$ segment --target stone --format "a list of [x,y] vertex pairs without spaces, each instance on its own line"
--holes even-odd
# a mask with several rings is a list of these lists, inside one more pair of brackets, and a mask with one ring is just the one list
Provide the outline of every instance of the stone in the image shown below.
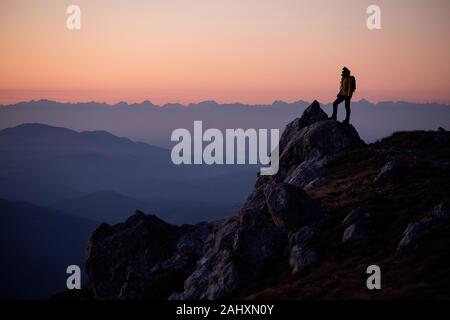
[[367,238],[367,231],[365,227],[361,224],[357,223],[354,223],[349,226],[345,229],[343,234],[342,243],[353,242],[363,240]]
[[356,208],[351,211],[344,219],[341,224],[345,227],[347,227],[355,223],[362,223],[372,217],[371,213],[361,208]]
[[408,167],[403,161],[396,159],[398,160],[391,160],[385,164],[376,177],[375,176],[374,182],[377,183],[388,183],[397,181],[400,178],[405,175],[408,171]]
[[266,192],[266,201],[268,210],[276,226],[285,233],[296,230],[305,225],[319,219],[323,216],[323,212],[315,201],[314,201],[301,189],[289,184],[283,183],[267,189]]

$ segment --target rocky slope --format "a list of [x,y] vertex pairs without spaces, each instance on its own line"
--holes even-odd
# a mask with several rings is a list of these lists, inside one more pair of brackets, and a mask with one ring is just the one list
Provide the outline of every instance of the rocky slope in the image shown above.
[[[353,127],[329,119],[316,100],[302,115],[287,126],[280,140],[280,172],[274,176],[259,176],[252,192],[238,214],[212,223],[177,226],[167,224],[156,217],[139,212],[123,223],[112,226],[103,224],[92,235],[88,245],[87,268],[90,280],[89,289],[95,299],[131,299],[151,298],[168,299],[285,298],[289,299],[304,298],[441,297],[450,297],[448,289],[450,282],[450,256],[447,249],[450,244],[450,211],[447,205],[450,199],[450,133],[445,131],[399,133],[372,145],[366,145]],[[365,287],[365,268],[373,263],[379,265],[383,271],[383,289],[374,293]]]

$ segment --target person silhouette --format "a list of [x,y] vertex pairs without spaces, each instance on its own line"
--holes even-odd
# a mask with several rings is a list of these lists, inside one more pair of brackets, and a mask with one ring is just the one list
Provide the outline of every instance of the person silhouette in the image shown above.
[[356,89],[356,80],[354,76],[352,76],[350,71],[346,66],[342,70],[340,88],[337,98],[333,103],[333,113],[330,119],[337,120],[337,110],[339,104],[345,101],[346,116],[343,122],[345,124],[349,124],[351,111],[350,106],[351,99],[353,94]]

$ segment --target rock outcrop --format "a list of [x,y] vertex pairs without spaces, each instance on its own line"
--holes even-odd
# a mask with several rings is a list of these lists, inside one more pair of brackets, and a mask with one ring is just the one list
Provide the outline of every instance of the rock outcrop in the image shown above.
[[103,224],[94,233],[89,241],[87,265],[92,290],[95,297],[103,299],[120,298],[125,299],[167,297],[174,299],[216,299],[230,297],[241,287],[266,270],[276,261],[290,255],[294,274],[318,261],[317,253],[297,241],[288,246],[288,237],[304,226],[315,223],[326,215],[319,204],[308,196],[303,188],[314,181],[325,178],[325,169],[328,159],[340,153],[364,146],[355,129],[328,119],[316,100],[302,115],[287,126],[280,141],[280,173],[273,177],[261,176],[256,183],[255,190],[237,216],[207,224],[177,227],[167,224],[155,217],[138,213],[123,223],[113,226]]
[[[308,224],[314,223],[324,217],[325,213],[316,202],[309,197],[301,188],[302,184],[298,186],[288,181],[302,179],[303,183],[311,183],[310,179],[296,177],[308,175],[299,167],[307,160],[309,165],[303,170],[311,170],[312,167],[323,168],[326,162],[323,158],[334,156],[340,153],[365,146],[354,128],[328,119],[316,100],[304,112],[301,118],[295,120],[287,126],[280,140],[280,172],[274,176],[260,176],[257,180],[254,190],[241,210],[235,228],[233,245],[215,238],[213,242],[215,246],[210,245],[194,273],[186,280],[183,292],[176,294],[176,298],[189,299],[218,299],[228,297],[270,267],[272,263],[290,254],[292,258],[292,266],[295,273],[319,260],[313,251],[297,246],[290,248],[287,245],[289,234]],[[216,275],[227,275],[226,281]],[[210,290],[204,288],[215,288]]]
[[450,223],[450,207],[445,203],[441,203],[435,206],[429,216],[422,218],[418,221],[409,223],[404,232],[398,246],[398,250],[400,250],[413,247],[423,238],[435,231],[441,229],[449,228],[448,227]]
[[112,226],[105,224],[100,225],[91,236],[88,245],[86,266],[89,276],[91,289],[95,298],[104,299],[163,298],[168,296],[175,290],[181,286],[184,280],[192,271],[202,252],[204,242],[210,231],[210,226],[204,222],[194,226],[186,225],[179,227],[168,224],[154,216],[137,212],[123,223]]
[[[405,219],[394,214],[409,205],[408,199],[416,196],[424,187],[424,180],[408,181],[416,177],[422,177],[422,173],[413,170],[424,167],[427,175],[450,170],[444,151],[425,157],[416,156],[435,143],[444,150],[450,140],[448,132],[430,133],[418,133],[420,138],[406,138],[398,134],[369,146],[362,141],[354,127],[330,120],[316,100],[304,112],[302,116],[288,124],[279,142],[280,170],[275,176],[258,176],[253,190],[237,215],[213,222],[179,226],[170,225],[153,216],[138,213],[123,223],[112,226],[103,224],[94,233],[89,242],[87,264],[90,290],[96,299],[115,299],[152,298],[180,300],[185,299],[221,299],[238,297],[253,283],[279,266],[288,267],[292,277],[300,277],[308,273],[338,265],[348,256],[351,262],[343,265],[348,268],[372,263],[370,251],[377,257],[395,256],[418,243],[435,230],[441,231],[450,226],[448,208],[444,205],[436,207],[431,216],[422,218],[410,223],[405,230]],[[436,175],[436,182],[429,180],[428,185],[435,184],[438,191],[422,199],[421,208],[426,208],[428,203],[444,197],[441,185],[446,185],[445,175]],[[334,279],[332,283],[324,283],[324,287],[334,288],[342,280]],[[406,197],[400,197],[405,188],[411,189]],[[383,240],[378,236],[381,232],[388,232]],[[410,220],[413,215],[409,210],[405,215]],[[282,290],[290,291],[293,285]]]

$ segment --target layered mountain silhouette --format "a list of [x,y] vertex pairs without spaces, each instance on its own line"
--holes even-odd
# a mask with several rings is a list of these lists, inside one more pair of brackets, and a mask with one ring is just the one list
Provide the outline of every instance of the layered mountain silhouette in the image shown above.
[[167,219],[174,223],[194,222],[216,218],[239,205],[245,200],[245,195],[251,187],[257,169],[252,167],[208,166],[177,166],[172,163],[169,150],[121,138],[104,131],[82,132],[40,124],[25,124],[0,131],[0,197],[11,200],[24,201],[40,205],[54,207],[81,216],[102,222],[117,222],[125,218],[137,209],[147,210],[160,209]]
[[[444,130],[401,132],[368,146],[353,127],[328,119],[318,102],[314,102],[300,117],[287,125],[280,142],[280,171],[276,176],[259,176],[251,193],[238,214],[207,223],[178,226],[167,223],[155,216],[138,212],[120,224],[101,224],[90,237],[86,265],[90,280],[84,294],[97,299],[214,299],[237,298],[263,299],[335,298],[449,298],[450,236],[450,194],[450,133]],[[377,264],[381,269],[383,290],[368,290],[366,286],[366,267]]]
[[117,223],[125,220],[138,209],[147,212],[156,212],[167,221],[176,224],[213,220],[237,211],[245,199],[256,172],[255,168],[195,167],[176,167],[171,163],[169,150],[115,136],[105,131],[77,132],[69,129],[34,123],[0,130],[0,182],[1,260],[0,298],[24,299],[47,298],[65,288],[66,268],[70,264],[84,265],[86,245],[89,235],[100,222]]
[[[0,299],[39,299],[48,298],[57,292],[66,289],[66,267],[74,264],[84,266],[86,240],[98,224],[98,222],[65,214],[60,211],[23,202],[16,202],[0,199]],[[81,281],[86,282],[86,276]]]
[[[298,116],[299,109],[304,110],[310,103],[303,101],[299,101],[292,103],[277,101],[270,105],[244,105],[239,103],[227,104],[220,104],[213,101],[206,101],[196,104],[183,105],[179,104],[170,104],[162,106],[155,105],[148,101],[137,104],[120,103],[113,105],[92,102],[72,104],[68,103],[62,103],[46,100],[39,100],[0,107],[0,129],[15,126],[26,123],[44,123],[54,126],[70,128],[77,131],[105,130],[118,136],[122,136],[167,148],[171,146],[170,137],[173,130],[177,128],[191,128],[194,120],[202,120],[205,126],[221,129],[230,128],[278,128],[281,132],[290,121]],[[450,127],[450,106],[432,103],[422,104],[403,102],[382,102],[375,104],[362,99],[361,101],[352,102],[352,123],[366,142],[373,142],[397,131],[416,130],[433,130],[441,126],[446,128]],[[330,114],[332,105],[324,105],[323,109]]]

